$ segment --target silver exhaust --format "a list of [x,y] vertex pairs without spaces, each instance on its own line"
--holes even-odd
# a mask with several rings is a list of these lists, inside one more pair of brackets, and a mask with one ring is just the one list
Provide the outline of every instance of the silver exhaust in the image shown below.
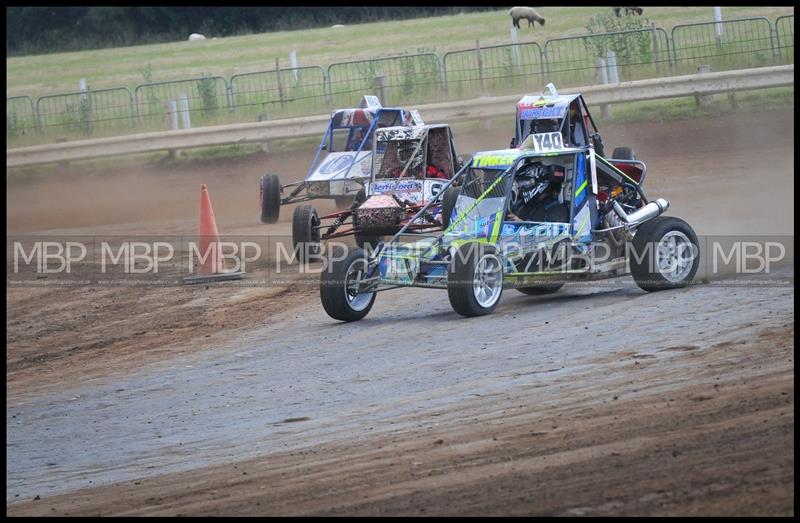
[[658,198],[639,209],[628,215],[616,200],[613,205],[614,210],[624,224],[631,226],[636,226],[661,214],[667,210],[669,206],[669,202],[662,198]]

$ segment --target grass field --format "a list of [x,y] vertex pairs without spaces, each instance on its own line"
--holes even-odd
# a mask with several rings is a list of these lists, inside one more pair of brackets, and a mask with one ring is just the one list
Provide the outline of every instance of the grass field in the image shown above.
[[[93,89],[121,86],[133,87],[144,83],[197,77],[205,73],[229,78],[233,74],[274,69],[276,57],[281,60],[282,67],[289,67],[289,51],[297,50],[299,65],[327,65],[334,62],[422,51],[442,52],[474,47],[477,39],[484,45],[510,43],[510,19],[505,8],[495,11],[389,22],[359,24],[336,29],[330,28],[278,32],[212,39],[214,35],[206,35],[210,40],[196,43],[183,42],[24,57],[7,58],[7,96],[28,95],[35,97],[47,94],[77,91],[79,78],[85,78]],[[519,32],[519,42],[534,41],[542,43],[545,39],[586,33],[587,20],[596,13],[608,11],[609,7],[542,7],[537,10],[547,21],[545,26],[525,27]],[[647,7],[644,14],[658,26],[669,31],[675,24],[713,21],[712,7]],[[764,16],[774,21],[777,16],[794,13],[794,7],[724,7],[724,19]]]

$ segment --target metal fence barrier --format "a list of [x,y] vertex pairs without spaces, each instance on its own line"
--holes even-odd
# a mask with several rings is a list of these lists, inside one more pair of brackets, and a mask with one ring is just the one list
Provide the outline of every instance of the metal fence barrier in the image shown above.
[[318,114],[340,107],[351,107],[366,93],[378,95],[385,105],[401,105],[537,90],[550,81],[560,88],[695,73],[700,65],[707,65],[714,71],[793,63],[794,15],[779,16],[773,24],[764,17],[675,25],[669,34],[660,27],[549,39],[541,46],[535,42],[482,46],[448,52],[442,56],[429,52],[334,63],[324,67],[312,66],[238,74],[228,81],[220,75],[139,85],[132,92],[126,87],[42,96],[36,100],[28,96],[7,97],[7,143],[13,147],[56,140],[87,138],[176,127],[177,115],[167,113],[181,110],[179,105],[168,107],[167,102],[185,99],[184,121],[193,127]]
[[[666,31],[660,28],[630,30],[591,35],[551,39],[546,42],[544,48],[545,63],[548,80],[560,85],[586,85],[597,81],[597,68],[609,62],[616,63],[619,81],[627,81],[662,76],[662,71],[667,72],[670,66],[668,37]],[[598,64],[598,59],[603,61]]]
[[439,56],[434,53],[421,53],[417,54],[334,63],[328,66],[328,89],[333,105],[350,106],[365,92],[375,92],[385,105],[401,105],[405,103],[424,101],[433,101],[442,97],[441,93],[443,81]]
[[244,117],[236,120],[245,119],[251,121],[254,114],[260,119],[265,120],[288,116],[299,116],[324,112],[328,107],[325,70],[318,66],[239,74],[233,76],[230,81],[231,101],[235,114]]
[[165,127],[166,103],[172,100],[179,100],[185,96],[188,101],[188,109],[192,127],[216,124],[229,121],[226,114],[229,106],[228,99],[228,85],[226,80],[219,76],[205,76],[197,79],[151,83],[137,86],[134,92],[138,121],[143,129],[154,129],[160,130]]
[[775,23],[776,45],[780,57],[783,62],[793,62],[794,40],[793,34],[794,20],[794,15],[786,15],[777,18]]
[[38,126],[35,105],[33,99],[29,96],[16,96],[7,98],[7,141],[22,139],[33,136]]
[[71,135],[79,135],[85,137],[124,133],[133,128],[135,121],[135,108],[132,94],[127,87],[92,90],[65,94],[42,96],[37,100],[36,107],[40,130],[45,137],[65,138]]
[[525,43],[488,46],[449,52],[444,55],[443,62],[445,85],[447,92],[460,97],[486,93],[503,94],[511,90],[527,89],[543,85],[543,68],[541,47],[535,41]]
[[674,26],[671,32],[672,40],[673,58],[678,67],[678,74],[696,72],[698,64],[709,64],[714,71],[774,65],[779,62],[772,38],[771,24],[766,17],[753,18],[704,23],[684,24]]

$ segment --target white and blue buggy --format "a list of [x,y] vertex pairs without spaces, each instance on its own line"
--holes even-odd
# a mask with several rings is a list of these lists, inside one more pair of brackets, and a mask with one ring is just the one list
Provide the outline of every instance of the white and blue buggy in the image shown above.
[[641,161],[602,158],[590,143],[582,147],[571,146],[559,129],[552,132],[527,134],[519,148],[477,153],[447,186],[462,178],[460,190],[446,230],[439,235],[409,236],[402,230],[371,253],[362,249],[330,256],[328,267],[321,275],[320,294],[323,307],[332,318],[345,321],[360,320],[370,311],[378,292],[399,287],[430,287],[446,289],[453,309],[466,317],[492,313],[505,288],[515,288],[524,294],[535,295],[555,293],[568,281],[601,279],[631,274],[638,286],[648,291],[682,287],[692,282],[698,267],[698,240],[691,226],[679,218],[661,216],[670,204],[664,199],[648,201],[642,188],[647,168]]
[[263,223],[277,223],[281,206],[316,199],[334,199],[338,208],[348,208],[358,192],[371,177],[373,135],[376,129],[400,125],[409,126],[424,124],[417,111],[398,108],[383,108],[376,96],[364,96],[358,108],[337,110],[332,112],[329,124],[321,140],[304,181],[282,185],[277,174],[264,174],[260,180],[260,218]]

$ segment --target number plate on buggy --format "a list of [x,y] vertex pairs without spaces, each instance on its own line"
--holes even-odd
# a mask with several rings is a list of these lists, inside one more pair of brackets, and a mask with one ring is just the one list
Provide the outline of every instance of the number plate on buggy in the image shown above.
[[560,150],[564,148],[562,136],[560,132],[552,132],[548,133],[534,134],[532,136],[532,149],[538,152],[547,152]]

